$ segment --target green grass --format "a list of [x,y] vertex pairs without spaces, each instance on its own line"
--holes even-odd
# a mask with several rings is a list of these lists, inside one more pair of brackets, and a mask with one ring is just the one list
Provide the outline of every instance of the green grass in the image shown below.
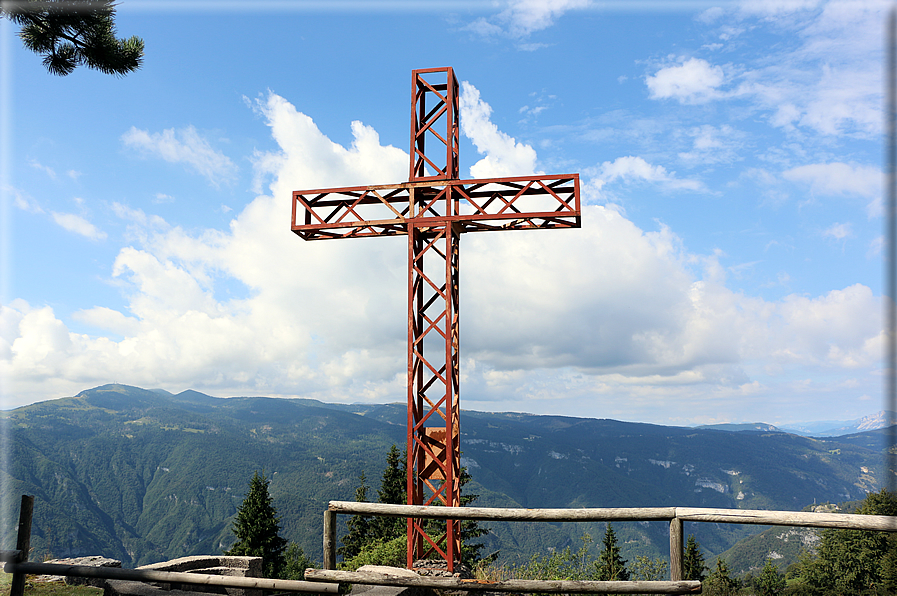
[[[49,583],[26,581],[25,594],[32,596],[97,596],[103,593],[103,590],[99,588],[86,586],[69,586],[62,582],[49,582]],[[0,572],[0,594],[8,594],[11,588],[12,574],[8,574],[4,572]]]

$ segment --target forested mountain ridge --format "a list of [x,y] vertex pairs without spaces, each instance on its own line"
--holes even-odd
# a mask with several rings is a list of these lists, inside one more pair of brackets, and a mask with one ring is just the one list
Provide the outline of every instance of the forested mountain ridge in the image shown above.
[[[5,413],[9,431],[9,457],[4,470],[4,504],[7,508],[24,492],[37,497],[33,545],[37,551],[64,556],[87,552],[102,553],[139,565],[183,554],[219,552],[232,541],[229,525],[255,469],[265,469],[273,479],[272,485],[285,532],[297,541],[320,541],[320,532],[309,527],[319,525],[324,503],[333,498],[349,498],[361,467],[372,469],[380,465],[377,455],[402,438],[402,429],[296,400],[257,398],[216,399],[192,391],[173,396],[117,385],[100,387],[69,398],[40,403]],[[4,521],[12,519],[4,510]]]
[[[122,559],[127,567],[188,554],[219,553],[232,543],[231,522],[254,470],[264,470],[271,479],[270,491],[282,520],[283,536],[298,543],[311,555],[320,559],[322,514],[328,500],[350,500],[363,470],[375,488],[390,444],[404,445],[406,412],[403,405],[337,405],[308,400],[253,397],[218,399],[190,390],[177,395],[111,384],[65,398],[31,405],[2,414],[7,427],[8,457],[2,463],[4,543],[10,545],[15,505],[23,492],[37,497],[32,545],[37,555],[101,554]],[[480,494],[478,506],[548,507],[693,506],[798,510],[812,502],[856,500],[880,485],[882,431],[822,440],[775,432],[730,432],[589,419],[464,411],[462,415],[462,462],[472,474],[471,491]],[[488,544],[509,556],[575,543],[583,530],[598,535],[596,528],[581,525],[516,524],[497,527]],[[618,531],[625,554],[660,554],[667,548],[663,523],[628,524]],[[720,553],[751,530],[743,527],[688,524],[708,551]]]

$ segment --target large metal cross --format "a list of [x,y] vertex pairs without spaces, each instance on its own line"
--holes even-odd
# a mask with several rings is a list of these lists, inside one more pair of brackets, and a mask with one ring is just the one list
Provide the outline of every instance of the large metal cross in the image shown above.
[[[292,231],[306,240],[408,235],[407,486],[408,504],[460,506],[459,389],[459,240],[462,233],[501,230],[580,228],[579,174],[459,180],[459,86],[452,68],[412,70],[412,102],[409,181],[398,184],[294,191],[292,203]],[[408,568],[418,559],[443,558],[451,571],[460,557],[460,520],[450,520],[436,532],[418,519],[407,519]]]

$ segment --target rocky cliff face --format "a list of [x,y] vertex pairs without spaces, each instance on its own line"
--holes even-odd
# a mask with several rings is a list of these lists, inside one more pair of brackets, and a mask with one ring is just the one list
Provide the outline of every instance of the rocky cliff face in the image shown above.
[[862,418],[856,428],[856,432],[861,432],[881,429],[897,423],[897,413],[888,411],[880,411],[879,413]]

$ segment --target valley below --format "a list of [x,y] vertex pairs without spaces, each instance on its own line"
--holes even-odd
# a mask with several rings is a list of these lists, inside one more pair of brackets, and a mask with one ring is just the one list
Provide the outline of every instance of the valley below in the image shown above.
[[[233,543],[232,522],[254,472],[264,470],[281,522],[281,536],[298,544],[312,558],[320,561],[323,512],[329,500],[352,500],[363,471],[374,496],[390,445],[405,446],[405,405],[332,405],[312,400],[253,397],[215,398],[190,390],[176,395],[121,385],[105,385],[69,397],[34,404],[3,413],[7,456],[0,463],[4,549],[14,545],[16,512],[21,493],[36,496],[31,559],[99,554],[121,560],[126,568],[187,555],[220,553]],[[478,496],[476,506],[543,508],[691,506],[723,508],[801,510],[809,506],[859,500],[882,486],[884,433],[883,429],[827,438],[801,436],[775,430],[728,430],[675,427],[597,419],[463,411],[461,419],[462,462],[473,478],[465,490]],[[600,539],[605,524],[490,523],[484,553],[500,551],[500,561],[516,562],[568,546],[579,549],[584,534]],[[663,522],[614,523],[624,558],[668,556],[668,525]],[[754,539],[751,548],[759,553],[756,536],[766,528],[724,524],[686,523],[685,534],[694,534],[708,558],[726,552],[742,540]],[[779,533],[806,548],[814,539],[778,529]]]

